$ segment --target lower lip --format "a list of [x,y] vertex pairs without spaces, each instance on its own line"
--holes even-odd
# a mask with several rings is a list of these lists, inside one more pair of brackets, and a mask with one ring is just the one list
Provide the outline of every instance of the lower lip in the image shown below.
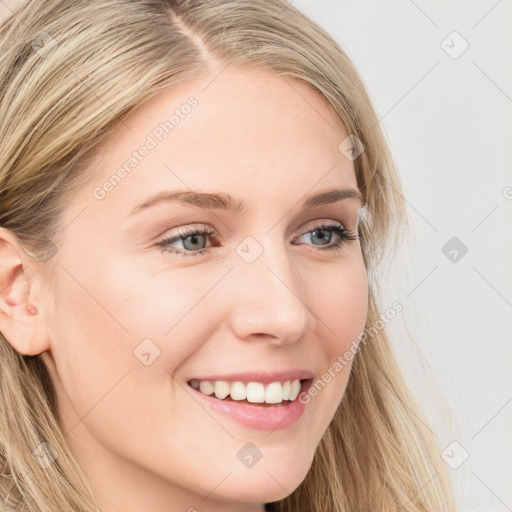
[[298,421],[304,412],[307,403],[302,403],[299,399],[303,394],[305,395],[312,384],[312,378],[303,383],[301,390],[297,398],[293,401],[286,405],[280,404],[262,406],[256,403],[252,404],[245,402],[218,399],[213,395],[206,395],[188,385],[191,391],[193,392],[210,407],[240,424],[256,430],[270,431],[286,429]]

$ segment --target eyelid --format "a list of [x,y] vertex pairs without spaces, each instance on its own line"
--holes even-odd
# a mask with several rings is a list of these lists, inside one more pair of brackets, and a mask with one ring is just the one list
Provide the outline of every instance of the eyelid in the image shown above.
[[[190,231],[203,230],[208,232],[208,236],[214,238],[218,234],[217,230],[210,225],[203,223],[192,223],[192,224],[179,227],[175,233],[167,235],[163,235],[159,243],[172,238],[178,238],[186,236],[186,233]],[[324,217],[326,218],[321,218],[310,221],[303,225],[299,234],[294,237],[298,237],[302,236],[318,226],[322,224],[329,223],[337,224],[341,228],[350,231],[346,224],[336,219]],[[358,222],[355,229],[357,231]]]
[[339,224],[339,227],[343,228],[348,230],[343,222],[334,219],[324,218],[319,218],[321,219],[316,219],[305,224],[303,228],[302,228],[301,236],[307,233],[318,226],[318,225],[330,223],[328,224]]
[[[212,247],[219,247],[220,245],[214,228],[205,224],[201,224],[201,227],[192,224],[181,228],[178,233],[165,237],[155,244],[163,250],[182,256],[196,256],[207,252]],[[315,219],[309,223],[305,224],[300,234],[296,235],[293,239],[294,241],[316,230],[330,230],[336,232],[340,239],[337,243],[324,248],[318,247],[317,251],[339,250],[349,241],[359,239],[358,226],[352,231],[346,228],[343,222],[336,220]],[[196,234],[200,234],[209,238],[213,241],[210,246],[196,251],[170,250],[171,244]]]

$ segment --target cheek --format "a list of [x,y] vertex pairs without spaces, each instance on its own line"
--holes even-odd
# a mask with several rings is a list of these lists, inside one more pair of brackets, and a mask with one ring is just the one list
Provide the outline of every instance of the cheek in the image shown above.
[[368,290],[367,275],[363,261],[354,260],[350,265],[340,266],[334,272],[330,272],[322,278],[322,286],[316,289],[316,298],[313,303],[318,317],[316,338],[321,345],[323,354],[322,374],[314,384],[315,389],[310,390],[311,398],[318,399],[317,407],[323,407],[326,415],[322,424],[322,428],[326,429],[344,395],[350,376],[353,360],[359,343],[359,335],[364,331],[368,309]]
[[55,284],[55,315],[51,327],[52,353],[62,385],[80,416],[87,413],[99,399],[133,364],[132,346],[134,341],[129,323],[119,309],[112,307],[117,290],[98,274],[95,278],[88,274],[79,272],[78,268],[69,267],[68,271],[61,270]]
[[323,333],[320,337],[329,352],[329,360],[335,358],[339,353],[344,352],[364,329],[368,310],[368,294],[366,270],[362,261],[355,260],[351,263],[319,274],[312,282],[318,283],[314,289],[310,284],[312,301],[314,307],[313,311],[318,315],[317,322],[317,328]]
[[[314,422],[308,431],[319,440],[332,420],[344,395],[350,376],[354,354],[359,344],[358,335],[364,331],[368,309],[367,273],[362,260],[355,257],[353,260],[344,260],[342,264],[326,268],[323,272],[316,271],[310,278],[308,287],[311,299],[310,307],[316,319],[316,330],[313,340],[319,348],[317,354],[321,363],[317,365],[321,372],[314,380],[308,394],[304,399],[314,411]],[[317,283],[313,288],[312,283]]]

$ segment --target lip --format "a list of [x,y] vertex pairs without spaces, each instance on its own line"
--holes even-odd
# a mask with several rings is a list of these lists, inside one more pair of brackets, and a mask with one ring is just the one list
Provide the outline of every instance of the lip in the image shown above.
[[206,395],[188,385],[190,392],[196,397],[207,405],[210,409],[223,415],[243,426],[256,430],[268,431],[281,430],[288,428],[297,422],[302,416],[309,402],[303,403],[299,398],[307,393],[313,382],[313,377],[302,383],[302,387],[296,399],[286,405],[278,404],[267,404],[263,405],[256,403],[252,404],[240,401],[218,399],[213,395]]
[[185,380],[188,382],[191,380],[204,381],[224,381],[233,382],[237,381],[246,382],[260,382],[264,384],[280,381],[295,380],[295,379],[306,380],[314,378],[314,373],[305,369],[289,369],[287,370],[270,372],[264,370],[224,375],[219,375],[221,374],[196,377],[191,377]]

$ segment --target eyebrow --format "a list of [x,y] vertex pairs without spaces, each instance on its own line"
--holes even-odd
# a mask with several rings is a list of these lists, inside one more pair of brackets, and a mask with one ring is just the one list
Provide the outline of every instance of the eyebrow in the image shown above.
[[[190,190],[183,191],[162,191],[152,196],[137,206],[131,211],[130,216],[150,207],[160,203],[178,202],[182,204],[195,206],[204,209],[223,210],[234,213],[242,213],[246,211],[246,203],[242,200],[237,200],[228,194],[224,193],[202,193]],[[346,199],[357,199],[363,206],[365,202],[363,194],[357,189],[351,188],[344,189],[332,189],[318,193],[306,199],[302,205],[302,209],[308,209],[319,206],[329,204]]]

